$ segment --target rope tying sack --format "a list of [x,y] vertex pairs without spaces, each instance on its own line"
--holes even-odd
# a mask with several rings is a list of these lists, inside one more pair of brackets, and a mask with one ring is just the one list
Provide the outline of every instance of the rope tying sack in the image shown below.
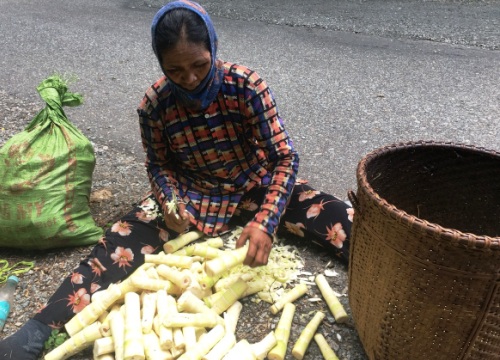
[[17,275],[25,273],[32,269],[34,266],[34,262],[30,261],[21,261],[16,263],[12,266],[9,267],[8,261],[0,258],[0,284],[4,283],[10,275]]

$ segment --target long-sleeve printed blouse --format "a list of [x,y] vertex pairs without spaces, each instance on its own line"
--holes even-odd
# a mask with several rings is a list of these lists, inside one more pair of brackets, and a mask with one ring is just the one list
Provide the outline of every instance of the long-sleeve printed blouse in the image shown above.
[[146,93],[138,109],[142,140],[146,155],[146,166],[153,193],[160,204],[164,213],[168,212],[166,203],[173,198],[172,192],[186,204],[186,208],[192,215],[191,220],[196,228],[208,235],[215,236],[227,230],[227,223],[233,214],[243,194],[255,187],[266,187],[265,196],[256,215],[248,225],[257,227],[271,235],[275,233],[281,216],[285,209],[288,197],[293,188],[298,170],[298,156],[280,118],[273,94],[263,79],[255,72],[243,66],[225,62],[223,83],[216,99],[204,110],[196,112],[184,107],[174,99],[165,76],[160,78]]

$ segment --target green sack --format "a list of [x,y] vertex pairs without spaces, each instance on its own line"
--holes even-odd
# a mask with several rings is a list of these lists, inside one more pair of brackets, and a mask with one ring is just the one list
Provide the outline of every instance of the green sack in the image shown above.
[[82,95],[69,93],[65,82],[59,76],[53,76],[41,82],[37,89],[46,105],[23,131],[10,138],[0,150],[0,247],[31,249],[44,249],[86,245],[96,243],[102,235],[102,229],[96,225],[90,212],[89,201],[93,171],[95,166],[95,155],[91,142],[67,119],[62,106],[76,106],[82,103]]

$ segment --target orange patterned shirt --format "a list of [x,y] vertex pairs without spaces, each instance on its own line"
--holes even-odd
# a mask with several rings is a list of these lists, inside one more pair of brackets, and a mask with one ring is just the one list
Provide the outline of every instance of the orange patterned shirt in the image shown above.
[[195,112],[182,106],[173,96],[167,80],[164,76],[148,89],[138,109],[142,140],[146,155],[146,165],[153,192],[165,213],[166,202],[172,199],[172,191],[186,204],[186,208],[193,216],[194,226],[209,236],[215,236],[226,230],[226,225],[233,214],[243,194],[255,187],[266,187],[266,195],[256,215],[249,225],[257,227],[271,235],[275,233],[289,196],[293,188],[298,170],[298,156],[280,118],[273,94],[263,79],[255,72],[243,66],[225,62],[224,67],[224,80],[217,97],[205,110]]

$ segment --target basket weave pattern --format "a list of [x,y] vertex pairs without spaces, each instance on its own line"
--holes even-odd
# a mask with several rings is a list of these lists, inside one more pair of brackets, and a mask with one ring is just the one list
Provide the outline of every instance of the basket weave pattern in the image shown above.
[[388,146],[371,152],[360,161],[357,172],[358,191],[350,196],[356,210],[353,226],[349,274],[350,304],[355,324],[366,352],[371,360],[427,359],[448,360],[479,360],[500,359],[500,153],[471,146],[448,143],[418,142]]

